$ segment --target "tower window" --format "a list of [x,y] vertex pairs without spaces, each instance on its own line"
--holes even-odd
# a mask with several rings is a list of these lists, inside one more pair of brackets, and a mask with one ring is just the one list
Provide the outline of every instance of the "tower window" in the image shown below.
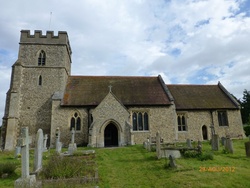
[[71,118],[70,125],[70,129],[71,131],[73,127],[75,129],[73,130],[80,131],[81,129],[81,119],[78,113],[76,111]]
[[40,66],[44,66],[46,61],[46,55],[44,51],[42,50],[39,55],[38,60],[38,65]]
[[42,76],[40,74],[38,81],[38,85],[41,86],[42,84]]

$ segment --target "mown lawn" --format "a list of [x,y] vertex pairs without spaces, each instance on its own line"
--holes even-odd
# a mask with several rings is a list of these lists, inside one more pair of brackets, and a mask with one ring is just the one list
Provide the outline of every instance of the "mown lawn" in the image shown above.
[[[177,169],[167,169],[163,167],[169,161],[165,159],[156,160],[156,152],[149,152],[140,145],[117,148],[100,148],[96,149],[96,161],[99,173],[99,183],[97,185],[101,188],[148,188],[169,187],[173,188],[184,187],[246,187],[250,187],[250,158],[246,157],[244,146],[244,142],[249,141],[246,139],[244,140],[234,140],[234,154],[228,154],[223,151],[223,147],[221,146],[219,151],[213,152],[211,151],[211,147],[208,142],[203,142],[203,152],[212,152],[214,156],[214,160],[201,161],[195,158],[182,159],[176,159]],[[5,179],[0,179],[0,187],[13,187],[15,179],[20,178],[20,160],[13,158],[14,154],[4,152],[0,154],[0,162],[14,161],[18,163],[19,167],[17,169],[15,174]],[[222,170],[219,172],[209,171],[205,172],[201,170],[212,168]],[[91,185],[75,185],[75,187],[95,187],[92,183]],[[49,157],[49,153],[44,153],[44,165]],[[78,148],[79,151],[88,148]],[[33,166],[31,161],[31,167]]]

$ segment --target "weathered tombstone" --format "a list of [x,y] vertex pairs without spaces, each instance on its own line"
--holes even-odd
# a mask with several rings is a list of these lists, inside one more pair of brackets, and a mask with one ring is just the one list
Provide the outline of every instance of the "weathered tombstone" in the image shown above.
[[245,146],[246,154],[247,157],[250,157],[250,140],[249,142],[245,142]]
[[62,143],[60,141],[60,131],[59,126],[56,130],[56,151],[57,153],[61,153],[62,145]]
[[202,153],[202,142],[200,141],[198,141],[198,146],[197,147],[198,153]]
[[34,161],[34,167],[33,171],[36,172],[37,172],[42,169],[42,164],[43,148],[43,143],[44,139],[43,138],[43,133],[42,129],[40,129],[37,131],[36,140],[35,146]]
[[21,172],[22,172],[21,178],[17,179],[15,182],[14,187],[17,188],[35,187],[36,183],[36,179],[35,175],[30,175],[29,172],[29,146],[30,142],[28,132],[28,127],[26,127],[21,129],[21,137],[22,138],[18,139],[18,146],[22,147],[21,148],[21,163],[22,168]]
[[169,160],[169,167],[173,168],[177,168],[177,165],[176,165],[174,157],[173,158],[171,154],[169,157],[170,162]]
[[160,159],[161,157],[161,150],[160,139],[161,141],[159,130],[156,134],[156,148],[157,158]]
[[46,133],[44,136],[43,146],[43,150],[44,152],[47,151],[47,145],[48,135]]
[[225,146],[226,138],[227,137],[221,137],[221,142],[223,146]]
[[17,157],[21,156],[21,147],[20,146],[16,146],[15,151],[15,158],[19,158]]
[[73,152],[77,150],[77,147],[75,141],[75,132],[74,128],[72,128],[71,133],[71,143],[70,143],[68,148],[68,152],[71,156],[73,153]]
[[151,142],[152,144],[151,138],[151,134],[148,139],[148,151],[151,151]]
[[188,148],[192,148],[192,146],[191,139],[187,139],[186,141],[187,145]]
[[213,134],[212,137],[211,143],[212,147],[212,150],[217,151],[219,150],[219,138],[217,134]]
[[233,144],[232,140],[230,138],[226,138],[225,147],[226,150],[230,153],[234,153]]

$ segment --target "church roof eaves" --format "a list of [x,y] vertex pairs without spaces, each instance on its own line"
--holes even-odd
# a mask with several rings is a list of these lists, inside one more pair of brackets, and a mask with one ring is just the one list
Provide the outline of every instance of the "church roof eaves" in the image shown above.
[[67,83],[64,94],[63,99],[61,103],[62,106],[97,106],[103,99],[107,94],[109,90],[109,86],[112,86],[112,92],[117,98],[125,106],[129,105],[131,106],[136,105],[140,106],[141,105],[171,105],[171,101],[169,101],[168,97],[162,87],[159,81],[158,77],[129,76],[70,76]]
[[228,97],[224,90],[221,89],[221,86],[217,85],[178,85],[172,84],[174,85],[167,85],[168,88],[173,96],[177,111],[178,110],[200,110],[207,109],[205,110],[225,109],[238,109],[238,105],[237,107],[234,102]]

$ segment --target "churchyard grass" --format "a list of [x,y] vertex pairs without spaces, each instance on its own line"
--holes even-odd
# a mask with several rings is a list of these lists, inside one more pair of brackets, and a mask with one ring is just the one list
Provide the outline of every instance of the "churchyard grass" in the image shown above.
[[[247,158],[245,153],[244,142],[248,141],[248,139],[243,140],[233,140],[234,154],[230,154],[222,150],[224,147],[220,145],[219,151],[211,151],[211,145],[207,142],[203,142],[203,152],[213,152],[213,160],[206,160],[202,161],[196,158],[184,158],[176,159],[177,169],[164,168],[168,163],[168,159],[156,159],[156,152],[149,152],[140,145],[116,148],[93,148],[96,152],[96,156],[95,160],[98,166],[99,178],[99,183],[95,184],[102,188],[118,188],[151,187],[149,188],[168,187],[174,188],[183,187],[250,187],[249,175],[250,171],[249,165],[250,163],[250,158]],[[0,187],[13,187],[14,181],[20,177],[21,173],[20,168],[21,166],[20,159],[14,159],[14,152],[2,152],[0,155],[0,162],[17,162],[18,167],[12,175],[0,181]],[[52,150],[43,154],[43,165],[45,165],[50,157],[54,150]],[[30,160],[30,167],[33,167],[33,160]],[[33,158],[33,152],[31,149],[30,158]],[[95,183],[89,186],[85,185],[85,187],[94,187]],[[78,152],[81,150],[90,148],[78,148]],[[74,187],[82,187],[77,185]]]

